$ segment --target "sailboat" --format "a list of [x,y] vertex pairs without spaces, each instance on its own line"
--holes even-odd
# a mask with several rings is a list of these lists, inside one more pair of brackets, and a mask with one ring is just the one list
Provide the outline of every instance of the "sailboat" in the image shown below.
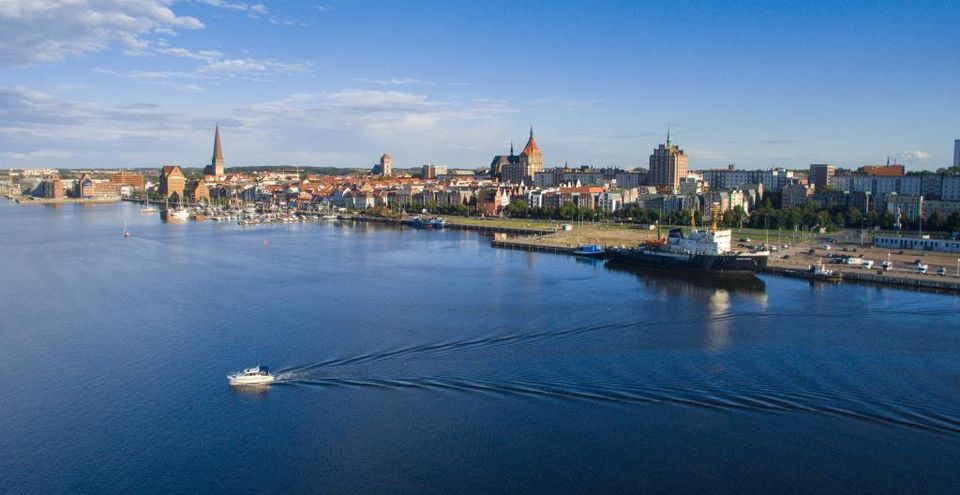
[[132,235],[130,231],[127,228],[126,222],[124,222],[123,232],[123,236],[124,238],[128,238]]
[[190,211],[183,207],[183,199],[181,194],[180,199],[180,206],[172,211],[169,215],[173,218],[178,219],[188,219],[190,215]]
[[158,207],[152,206],[149,202],[149,196],[145,190],[144,192],[144,199],[143,206],[140,210],[141,213],[151,213],[160,211]]

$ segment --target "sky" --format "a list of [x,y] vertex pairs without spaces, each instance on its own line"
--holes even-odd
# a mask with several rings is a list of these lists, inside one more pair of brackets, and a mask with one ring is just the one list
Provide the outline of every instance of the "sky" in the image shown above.
[[694,170],[737,164],[738,168],[805,167],[814,162],[850,167],[896,160],[912,171],[950,166],[954,139],[960,138],[960,2],[808,1],[804,2],[564,1],[166,0],[0,0],[0,167],[158,167],[167,163],[198,167],[210,163],[214,126],[220,125],[226,166],[287,165],[369,167],[386,151],[399,169],[431,163],[468,168],[488,166],[494,154],[506,154],[512,141],[521,150],[532,125],[546,165],[644,166],[670,127],[672,140],[684,149]]

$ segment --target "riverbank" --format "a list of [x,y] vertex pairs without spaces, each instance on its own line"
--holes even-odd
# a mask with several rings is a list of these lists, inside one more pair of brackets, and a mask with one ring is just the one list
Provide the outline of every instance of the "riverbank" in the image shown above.
[[[959,257],[951,253],[912,251],[892,251],[871,246],[861,246],[855,243],[829,242],[835,238],[844,238],[840,235],[809,239],[796,244],[779,244],[776,252],[772,253],[765,273],[805,278],[810,266],[820,263],[829,264],[830,268],[842,274],[843,280],[906,288],[918,288],[949,291],[960,293],[960,275],[957,270]],[[608,248],[614,246],[632,246],[655,238],[657,233],[631,226],[607,224],[576,225],[572,231],[556,231],[537,235],[501,238],[491,240],[491,247],[562,254],[571,254],[578,246],[595,243]],[[874,261],[874,267],[870,269],[832,262],[842,256],[859,257]],[[741,237],[735,232],[734,244],[759,243],[756,239]],[[880,261],[890,260],[893,269],[884,272],[880,268]],[[918,273],[916,268],[918,261],[928,266],[927,273]],[[944,268],[945,275],[936,274],[939,268]]]
[[69,204],[93,204],[116,203],[121,201],[120,197],[110,198],[39,198],[31,196],[8,196],[9,200],[21,205],[46,205]]

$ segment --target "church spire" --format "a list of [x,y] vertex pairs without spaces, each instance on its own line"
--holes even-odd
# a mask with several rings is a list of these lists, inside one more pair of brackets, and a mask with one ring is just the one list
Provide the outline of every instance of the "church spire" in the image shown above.
[[510,146],[510,156],[513,156],[514,154],[514,144],[512,140],[511,139]]
[[670,126],[668,124],[668,129],[666,141],[666,146],[669,147],[671,146],[670,130]]
[[215,162],[218,160],[222,161],[223,159],[221,148],[221,141],[218,123],[215,129],[215,137],[213,153],[213,161]]
[[215,136],[212,163],[213,175],[219,176],[224,175],[223,164],[224,161],[221,148],[221,141],[218,123],[215,129]]
[[532,124],[530,128],[530,133],[529,135],[530,139],[533,139],[533,129]]

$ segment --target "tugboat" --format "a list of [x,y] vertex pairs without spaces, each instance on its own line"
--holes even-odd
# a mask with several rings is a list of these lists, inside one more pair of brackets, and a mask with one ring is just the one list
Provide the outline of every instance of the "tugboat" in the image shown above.
[[593,258],[603,258],[605,254],[604,248],[599,244],[588,244],[586,245],[582,245],[577,248],[573,251],[573,254],[579,256]]
[[227,376],[230,385],[267,385],[273,383],[275,378],[269,371],[267,367],[259,365],[255,367],[245,369],[241,372],[238,372]]
[[685,236],[680,228],[671,229],[667,238],[652,240],[632,248],[612,248],[607,250],[610,259],[625,262],[666,268],[715,273],[727,276],[753,276],[766,267],[769,257],[769,251],[749,252],[736,252],[731,249],[732,230],[728,229],[721,230],[717,229],[717,220],[719,216],[719,204],[713,203],[713,223],[711,229],[697,229],[691,213],[692,232]]

